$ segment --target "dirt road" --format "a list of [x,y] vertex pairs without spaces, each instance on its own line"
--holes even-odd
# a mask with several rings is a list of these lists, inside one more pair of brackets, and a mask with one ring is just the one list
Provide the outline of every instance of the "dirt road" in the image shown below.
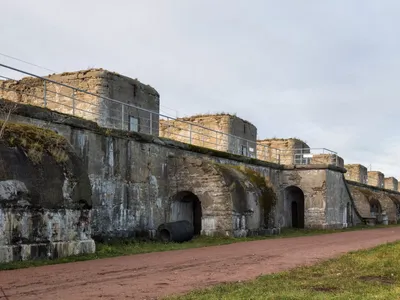
[[18,300],[39,299],[43,300],[70,299],[78,300],[101,299],[156,299],[163,296],[187,291],[229,281],[238,281],[251,279],[260,275],[289,269],[301,265],[311,264],[349,251],[372,247],[387,242],[400,240],[400,227],[349,232],[307,237],[266,240],[203,248],[137,255],[98,260],[40,267],[0,272],[0,285],[10,300]]

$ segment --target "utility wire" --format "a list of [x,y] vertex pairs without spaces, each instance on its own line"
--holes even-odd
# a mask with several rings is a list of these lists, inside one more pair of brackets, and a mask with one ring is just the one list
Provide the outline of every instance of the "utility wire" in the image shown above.
[[[58,73],[57,71],[44,67],[38,65],[15,57],[2,53],[0,53],[0,55],[17,61],[22,62],[26,64],[40,68],[54,73]],[[160,105],[160,108],[163,108],[175,112],[176,117],[178,117],[179,111],[169,107],[162,105]],[[14,80],[13,79],[5,77],[0,75],[0,77],[10,80]]]
[[48,71],[56,73],[56,71],[40,66],[23,60],[6,54],[2,53],[0,53],[0,55],[5,57],[9,58],[25,63],[39,68],[44,69]]

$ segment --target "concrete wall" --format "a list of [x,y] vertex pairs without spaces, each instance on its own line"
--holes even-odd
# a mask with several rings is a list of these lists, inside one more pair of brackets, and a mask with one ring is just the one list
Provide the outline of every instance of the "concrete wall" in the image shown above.
[[355,221],[351,217],[347,218],[347,212],[351,210],[352,204],[343,179],[344,169],[326,165],[304,166],[284,166],[202,148],[144,134],[105,130],[86,120],[70,118],[38,108],[20,106],[18,111],[12,116],[12,122],[27,123],[54,130],[69,140],[78,156],[82,158],[82,165],[87,171],[92,193],[92,210],[91,229],[94,236],[100,240],[110,237],[154,236],[157,228],[161,223],[183,217],[189,219],[188,208],[182,203],[175,202],[179,193],[193,193],[200,201],[203,214],[201,221],[201,233],[211,235],[219,234],[237,236],[257,234],[279,227],[289,227],[294,225],[292,203],[296,202],[300,207],[302,194],[304,222],[297,225],[309,228],[335,228],[352,225]]
[[[356,208],[360,215],[364,218],[372,218],[376,219],[376,223],[381,223],[383,219],[383,214],[387,215],[389,223],[395,224],[399,220],[400,214],[400,193],[396,191],[375,187],[368,185],[362,184],[355,182],[348,182],[354,201],[355,199]],[[378,205],[378,213],[373,213],[373,205]]]
[[345,174],[346,180],[354,181],[360,183],[367,184],[368,176],[368,171],[366,167],[360,164],[347,164],[344,166],[347,171]]
[[[56,258],[75,254],[90,253],[94,252],[95,248],[94,242],[91,237],[91,188],[89,179],[80,159],[67,145],[65,139],[57,138],[54,133],[31,126],[19,125],[7,126],[0,144],[0,262],[4,262],[42,258]],[[29,148],[39,143],[43,148]]]
[[[257,141],[257,148],[258,158],[262,160],[274,162],[278,162],[281,164],[289,165],[302,163],[309,162],[302,155],[310,153],[309,146],[304,142],[298,139],[290,138],[288,139],[266,139]],[[280,151],[276,151],[277,148]]]
[[388,177],[390,178],[384,178],[384,188],[387,189],[391,190],[398,191],[398,181],[397,179],[393,177]]
[[247,156],[256,158],[256,146],[257,128],[249,122],[235,116],[227,114],[222,114],[218,115],[203,115],[181,118],[174,120],[160,120],[160,136],[172,139],[178,141],[208,148]]
[[337,155],[333,154],[313,154],[312,158],[310,160],[310,164],[332,164],[342,168],[344,168],[344,162],[343,158]]
[[[102,69],[92,69],[88,70],[49,75],[48,79],[90,92],[99,96],[90,95],[57,84],[46,82],[37,78],[27,77],[17,81],[9,80],[0,82],[0,98],[12,101],[44,107],[60,112],[73,115],[97,122],[101,126],[129,130],[130,117],[137,118],[139,123],[139,132],[148,133],[152,132],[153,135],[158,135],[159,117],[159,94],[155,89],[136,80]],[[125,105],[107,100],[101,97],[108,97],[127,104]],[[152,114],[128,105],[134,106],[156,112]]]
[[368,179],[367,184],[371,186],[382,188],[384,187],[384,174],[378,171],[368,171]]

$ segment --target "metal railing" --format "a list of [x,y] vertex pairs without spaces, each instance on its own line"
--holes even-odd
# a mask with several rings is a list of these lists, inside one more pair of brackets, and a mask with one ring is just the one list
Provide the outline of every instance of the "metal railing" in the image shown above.
[[[97,122],[102,127],[139,132],[163,137],[198,146],[250,157],[280,164],[328,164],[339,165],[338,158],[336,152],[324,148],[280,149],[274,148],[268,145],[236,136],[192,122],[180,120],[155,111],[130,104],[60,82],[20,70],[0,63],[0,67],[27,76],[20,80],[15,80],[8,76],[1,76],[7,81],[0,81],[0,97],[11,101],[43,107],[63,113]],[[80,79],[76,78],[78,85]]]

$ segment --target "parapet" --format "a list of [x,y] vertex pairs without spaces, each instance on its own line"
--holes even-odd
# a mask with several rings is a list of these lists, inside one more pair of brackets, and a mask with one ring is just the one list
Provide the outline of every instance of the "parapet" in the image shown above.
[[344,165],[344,167],[347,171],[345,174],[345,178],[348,180],[358,182],[363,184],[367,184],[368,178],[368,169],[364,166],[360,164],[348,164]]
[[234,115],[224,113],[222,114],[210,114],[198,115],[170,120],[160,120],[160,127],[159,136],[168,138],[182,142],[217,150],[256,158],[256,146],[257,128],[251,123]]
[[[12,80],[0,81],[0,98],[10,101],[44,107],[63,113],[69,114],[89,120],[97,122],[100,126],[118,129],[135,131],[157,135],[158,131],[160,97],[157,91],[148,85],[143,84],[137,80],[112,72],[102,69],[91,69],[50,75],[43,78],[54,81],[48,81],[35,77],[25,77],[18,81]],[[117,101],[112,101],[104,98],[110,98]],[[150,113],[141,109],[155,112]],[[82,92],[75,89],[86,91]]]
[[384,188],[384,175],[382,172],[378,171],[368,171],[368,181],[367,183],[368,185],[377,187]]
[[[297,164],[305,164],[301,162],[304,158],[303,154],[310,154],[310,147],[303,141],[299,139],[295,138],[280,139],[276,138],[271,139],[265,139],[257,141],[257,158],[261,160],[276,162],[276,160],[279,160],[280,164],[290,165]],[[279,149],[278,154],[276,149]]]
[[384,188],[390,190],[398,191],[398,180],[396,178],[392,177],[387,177],[389,178],[384,178]]

